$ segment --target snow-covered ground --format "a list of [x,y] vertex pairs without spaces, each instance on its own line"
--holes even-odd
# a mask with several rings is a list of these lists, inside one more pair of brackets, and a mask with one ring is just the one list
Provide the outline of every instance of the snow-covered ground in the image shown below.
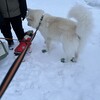
[[[4,94],[2,98],[2,100],[100,100],[100,9],[99,9],[92,7],[87,6],[85,2],[82,0],[27,0],[28,7],[30,8],[37,9],[37,8],[45,10],[46,12],[56,16],[66,17],[69,10],[76,2],[80,3],[88,7],[86,8],[91,10],[93,15],[94,27],[93,32],[90,37],[86,46],[78,62],[76,63],[61,63],[60,60],[63,54],[63,52],[60,45],[58,44],[59,45],[54,44],[53,49],[49,54],[47,53],[44,54],[40,51],[42,50],[44,46],[44,42],[42,37],[38,31],[37,35],[32,43],[32,53],[26,55],[25,60],[26,61],[22,63],[11,83]],[[4,60],[0,61],[0,84],[11,66],[15,59],[15,57],[13,53],[13,51],[9,51],[9,54]],[[23,24],[25,31],[31,29],[33,29],[27,26],[27,22],[26,19],[23,23]],[[14,38],[16,38],[16,37],[13,31],[12,30]],[[15,41],[15,45],[17,45],[18,41]],[[0,36],[2,37],[1,33]]]
[[100,0],[84,0],[88,5],[93,6],[99,8],[100,8]]

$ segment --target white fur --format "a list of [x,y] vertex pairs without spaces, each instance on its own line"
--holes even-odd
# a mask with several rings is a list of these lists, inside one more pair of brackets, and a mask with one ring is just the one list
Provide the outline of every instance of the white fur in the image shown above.
[[[92,19],[90,11],[86,10],[88,9],[80,5],[75,5],[69,12],[68,17],[70,18],[64,18],[53,16],[50,15],[46,13],[42,10],[37,10],[29,9],[27,15],[28,25],[34,28],[37,28],[38,25],[41,17],[44,13],[44,17],[39,28],[39,30],[44,38],[46,43],[47,49],[50,50],[50,45],[52,41],[57,40],[55,41],[60,41],[62,43],[65,54],[65,61],[71,61],[69,60],[76,61],[77,61],[79,55],[81,50],[83,49],[83,46],[85,42],[86,41],[88,36],[91,32],[92,26]],[[77,21],[74,21],[70,19],[71,17],[75,19]]]

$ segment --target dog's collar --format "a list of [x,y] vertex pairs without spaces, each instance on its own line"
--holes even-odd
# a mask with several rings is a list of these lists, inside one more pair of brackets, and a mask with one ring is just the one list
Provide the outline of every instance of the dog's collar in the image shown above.
[[40,19],[40,22],[38,23],[41,23],[44,17],[44,14],[43,14]]
[[36,29],[36,33],[38,31],[42,21],[43,21],[44,15],[46,14],[43,14],[40,19],[39,23]]

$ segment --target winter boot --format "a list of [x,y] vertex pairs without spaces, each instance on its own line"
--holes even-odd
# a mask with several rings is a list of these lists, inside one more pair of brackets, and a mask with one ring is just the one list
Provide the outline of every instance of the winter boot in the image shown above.
[[26,34],[22,40],[21,42],[20,40],[20,44],[15,48],[14,53],[16,55],[18,55],[22,53],[26,47],[31,45],[31,39],[33,35],[33,31],[27,31]]

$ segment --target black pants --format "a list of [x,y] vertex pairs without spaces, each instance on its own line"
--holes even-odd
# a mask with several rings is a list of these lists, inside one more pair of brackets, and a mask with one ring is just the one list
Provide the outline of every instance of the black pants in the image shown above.
[[[4,37],[7,38],[13,39],[13,37],[11,31],[11,27],[12,27],[19,41],[23,39],[24,35],[24,31],[22,25],[21,16],[16,16],[18,17],[8,18],[4,18],[3,23],[1,27],[1,31]],[[13,40],[5,39],[7,40],[9,45],[13,42]]]

